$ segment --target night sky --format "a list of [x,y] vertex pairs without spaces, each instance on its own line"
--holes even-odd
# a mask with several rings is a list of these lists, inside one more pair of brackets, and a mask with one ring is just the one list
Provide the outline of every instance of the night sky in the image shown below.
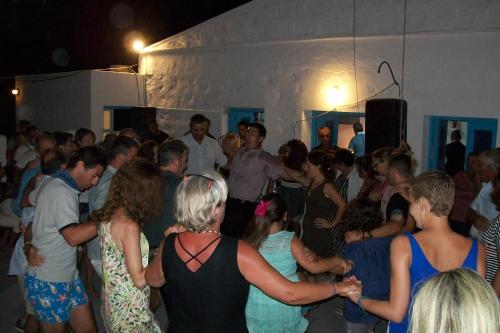
[[249,1],[245,0],[142,0],[129,1],[108,0],[2,0],[0,7],[0,31],[2,35],[2,52],[0,52],[0,76],[57,72],[84,69],[106,68],[114,64],[132,65],[137,63],[137,55],[130,51],[127,36],[136,33],[143,36],[147,45],[159,41]]

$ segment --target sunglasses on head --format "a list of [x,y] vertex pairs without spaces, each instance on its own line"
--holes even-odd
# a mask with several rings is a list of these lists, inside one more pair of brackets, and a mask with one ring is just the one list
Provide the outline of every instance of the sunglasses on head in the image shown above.
[[188,174],[184,176],[184,180],[186,180],[190,177],[200,177],[206,179],[208,182],[208,190],[210,191],[212,187],[212,182],[216,181],[215,180],[209,177],[203,175],[197,174]]

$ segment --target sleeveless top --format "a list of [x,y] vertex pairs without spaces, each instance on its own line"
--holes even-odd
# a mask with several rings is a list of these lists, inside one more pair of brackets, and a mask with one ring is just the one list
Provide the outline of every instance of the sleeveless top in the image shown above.
[[[410,297],[407,314],[400,323],[389,322],[389,333],[399,332],[404,333],[408,331],[410,308],[414,297],[424,283],[435,275],[441,273],[430,264],[419,244],[411,233],[407,232],[405,234],[409,240],[411,249],[412,258],[410,268]],[[460,268],[467,268],[477,272],[478,245],[476,240],[472,240],[472,245],[468,254]]]
[[333,219],[336,213],[337,207],[331,200],[324,195],[323,189],[327,181],[325,180],[322,184],[312,189],[308,189],[306,200],[306,209],[302,225],[302,235],[301,239],[306,246],[318,255],[324,258],[336,255],[332,243],[332,235],[330,229],[322,228],[317,228],[314,223],[315,218],[323,218],[329,220]]
[[[302,315],[301,310],[301,306],[291,306],[278,301],[271,298],[254,286],[250,286],[250,290],[246,307],[246,316],[249,333],[302,333],[308,328],[308,322]],[[299,281],[297,274],[297,263],[291,252],[291,242],[295,234],[294,232],[283,231],[269,235],[260,246],[259,252],[270,265],[274,267],[277,271],[290,281],[295,282]]]
[[[103,301],[101,310],[105,327],[108,333],[135,332],[145,332],[160,333],[161,329],[155,320],[154,315],[149,309],[150,288],[147,286],[142,290],[137,288],[134,284],[125,264],[125,259],[123,251],[118,248],[110,233],[111,223],[102,223],[99,228],[98,234],[101,251],[103,275],[103,287],[101,291]],[[143,267],[148,266],[148,261],[149,245],[142,231],[140,234],[140,243],[142,262]]]
[[164,276],[166,283],[161,289],[161,293],[168,315],[169,322],[168,333],[185,332],[204,332],[208,333],[227,332],[248,332],[245,317],[245,306],[248,298],[249,284],[239,271],[237,260],[238,239],[222,236],[211,256],[193,273],[178,255],[175,249],[175,241],[178,236],[177,234],[170,234],[165,241],[162,256],[162,264]]

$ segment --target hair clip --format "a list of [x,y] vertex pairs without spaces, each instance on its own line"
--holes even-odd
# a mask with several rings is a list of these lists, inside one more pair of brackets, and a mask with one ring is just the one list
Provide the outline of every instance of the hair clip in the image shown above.
[[255,210],[255,215],[261,217],[265,216],[269,205],[270,201],[267,201],[261,200],[257,206]]

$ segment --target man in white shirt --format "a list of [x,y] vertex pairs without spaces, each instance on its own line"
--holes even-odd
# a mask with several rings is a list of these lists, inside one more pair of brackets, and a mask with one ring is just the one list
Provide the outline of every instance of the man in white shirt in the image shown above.
[[470,237],[476,239],[481,240],[482,234],[492,220],[500,213],[493,202],[491,196],[498,173],[498,169],[500,166],[500,151],[498,149],[490,151],[484,151],[479,155],[480,166],[479,175],[481,183],[484,183],[482,188],[471,204],[467,213],[466,219],[468,223],[472,224],[470,232]]
[[217,141],[207,136],[206,117],[200,114],[197,114],[191,117],[190,126],[190,132],[179,139],[189,148],[188,165],[186,172],[186,174],[202,174],[207,171],[214,170],[216,165],[222,167],[226,165],[227,159],[223,153]]
[[29,162],[33,160],[37,157],[35,149],[35,141],[38,135],[39,135],[39,131],[37,127],[33,126],[29,126],[27,129],[27,136],[28,142],[24,145],[17,148],[14,155],[14,158],[16,162],[16,166],[19,170],[23,170]]

